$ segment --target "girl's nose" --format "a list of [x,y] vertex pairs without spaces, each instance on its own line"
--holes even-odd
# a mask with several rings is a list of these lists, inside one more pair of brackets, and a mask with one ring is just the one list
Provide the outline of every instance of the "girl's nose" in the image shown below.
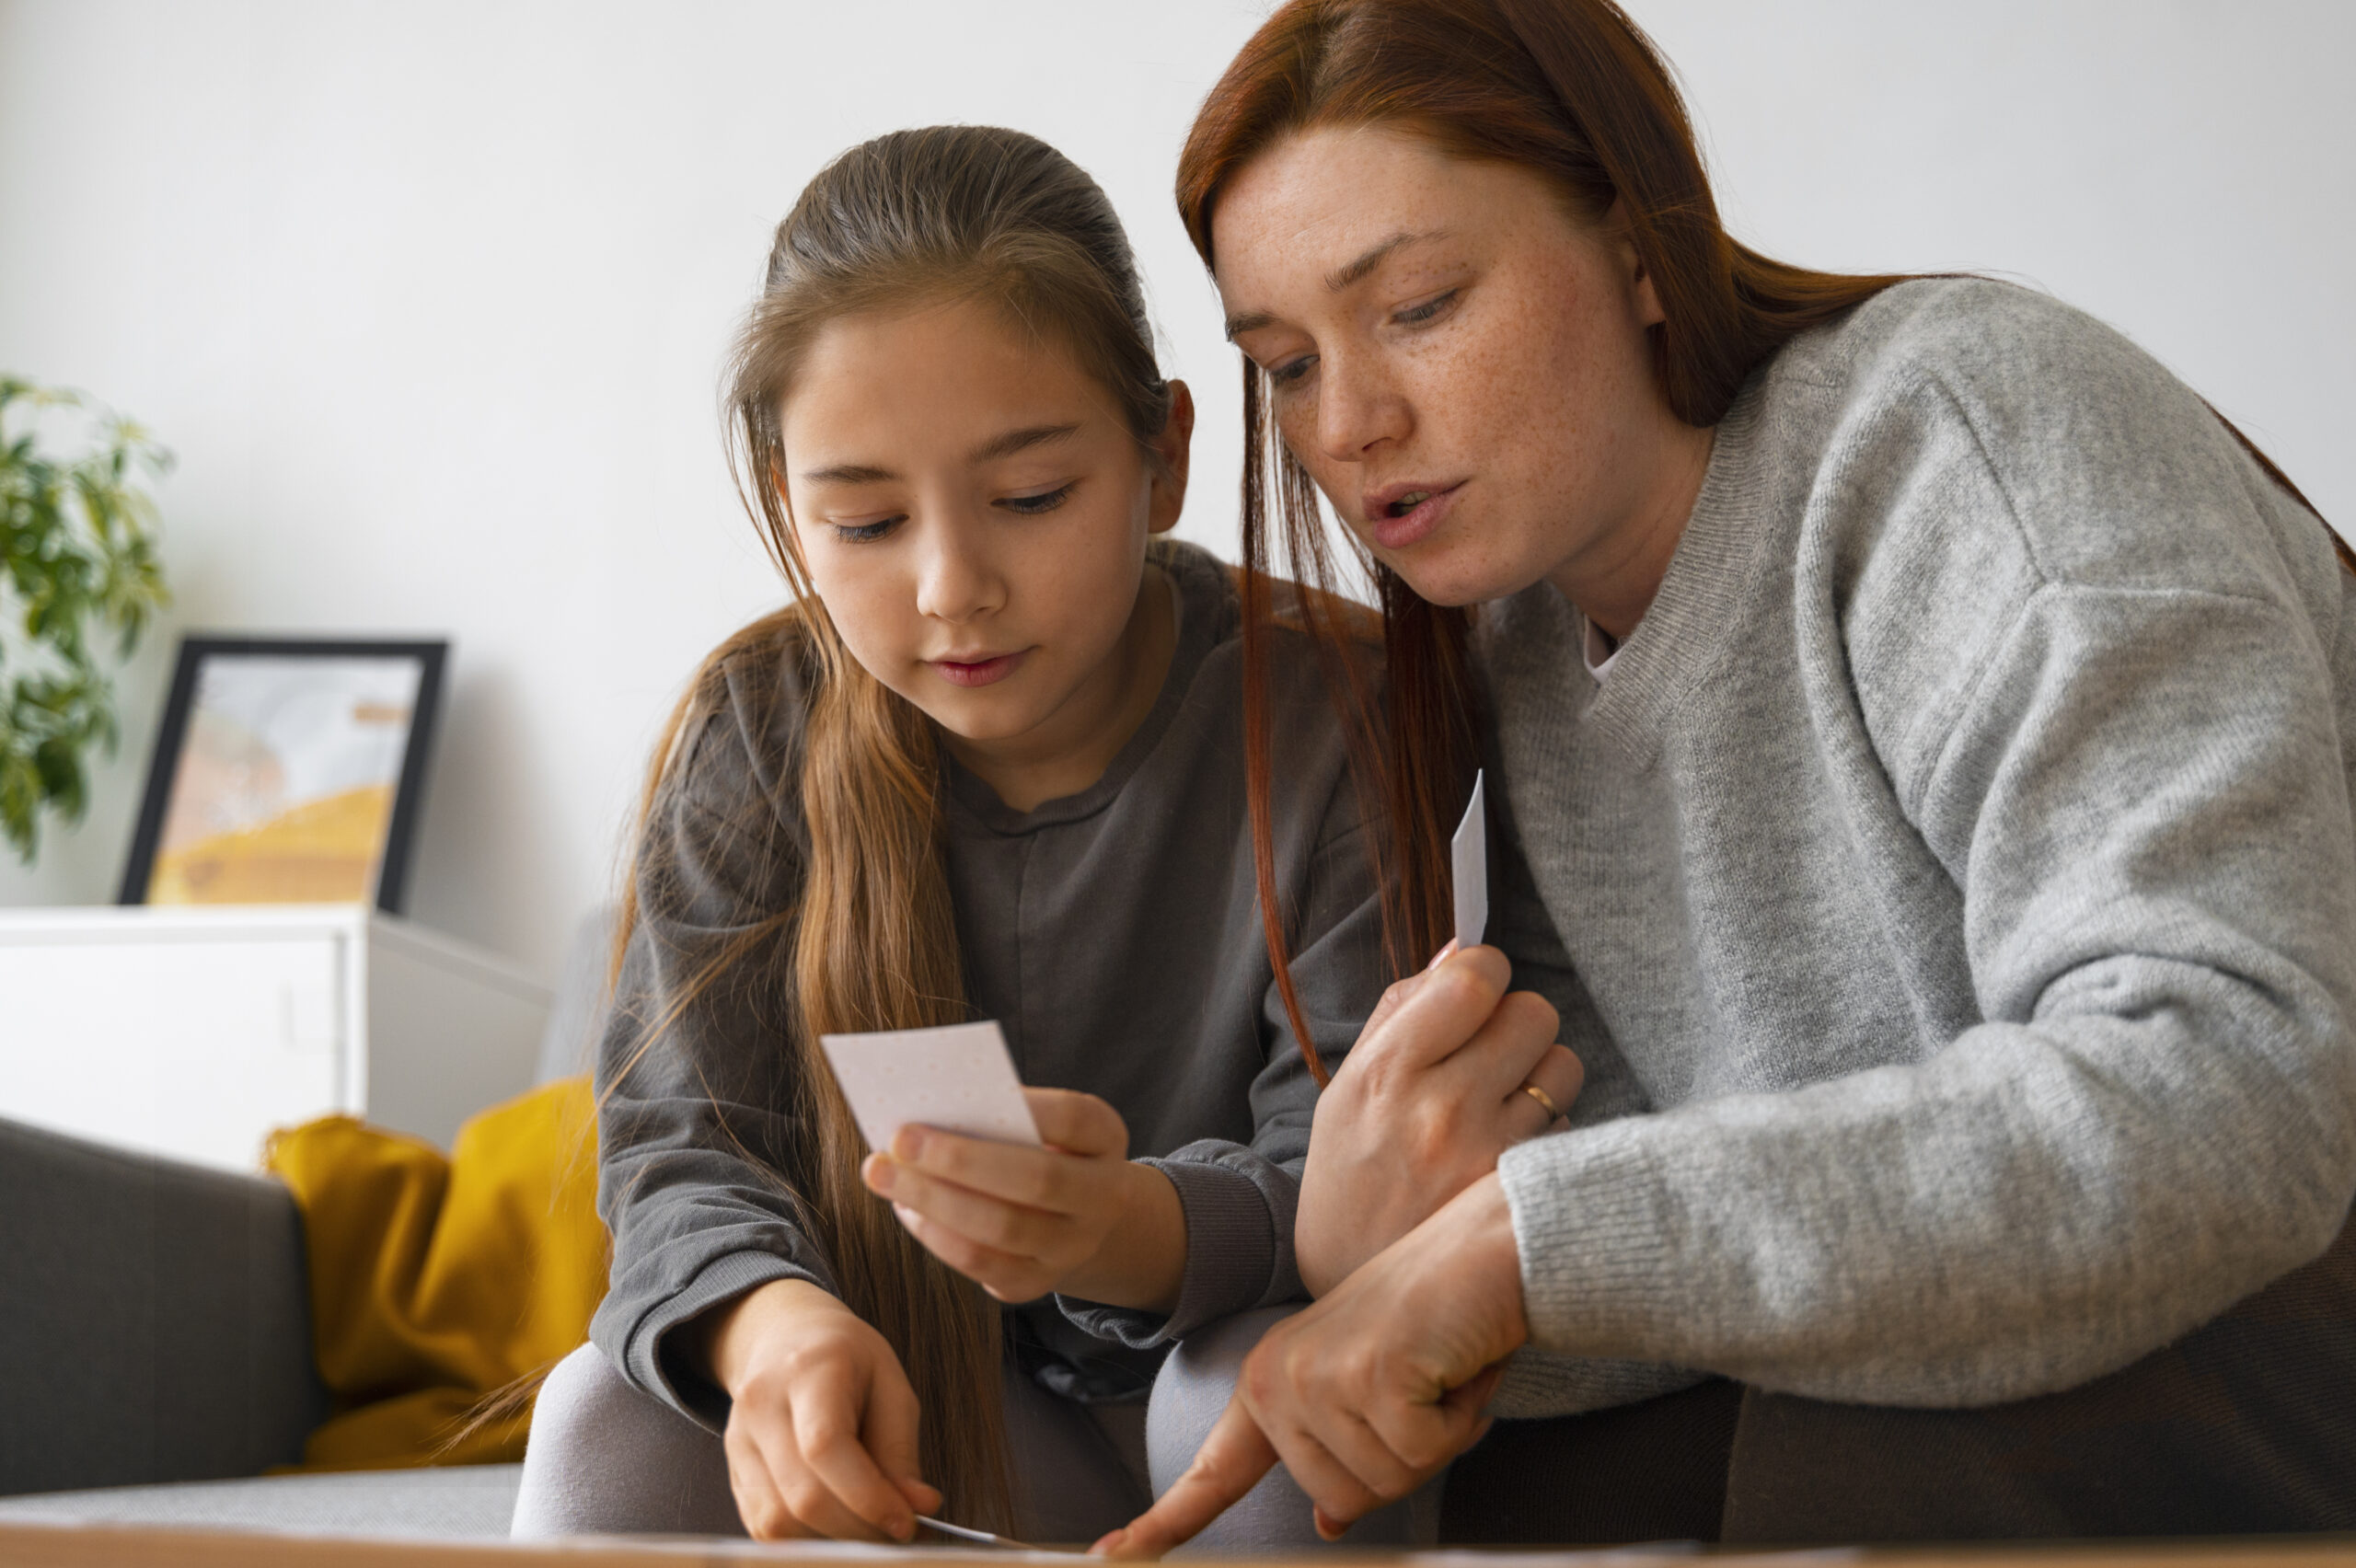
[[918,583],[918,608],[924,616],[957,625],[1002,607],[1005,598],[1004,582],[974,536],[975,525],[964,519],[941,522],[927,529]]

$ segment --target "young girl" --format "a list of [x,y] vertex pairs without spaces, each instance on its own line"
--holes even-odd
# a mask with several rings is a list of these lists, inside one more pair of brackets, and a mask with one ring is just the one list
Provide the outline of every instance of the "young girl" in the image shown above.
[[[1207,98],[1180,164],[1181,209],[1220,291],[1253,408],[1282,442],[1291,536],[1315,544],[1321,490],[1389,586],[1392,698],[1402,714],[1457,700],[1418,651],[1471,645],[1497,732],[1489,784],[1527,855],[1534,895],[1500,901],[1500,943],[1439,966],[1548,972],[1590,1079],[1575,1131],[1429,1162],[1402,1133],[1431,1123],[1450,1091],[1436,1071],[1481,1008],[1408,1003],[1357,1044],[1321,1103],[1302,1182],[1298,1260],[1318,1303],[1270,1332],[1197,1472],[1115,1548],[1149,1552],[1184,1537],[1281,1454],[1334,1522],[1414,1486],[1474,1436],[1481,1412],[1552,1416],[1484,1443],[1526,1456],[1511,1508],[1553,1540],[1693,1536],[1737,1542],[2356,1528],[2356,582],[2347,548],[2200,397],[2119,334],[2039,294],[1979,280],[1837,276],[1770,260],[1725,233],[1671,74],[1611,0],[1288,0],[1245,48]],[[1449,1478],[1452,1514],[1484,1459],[1477,1449]]]
[[[1157,540],[1180,516],[1192,412],[1185,387],[1159,376],[1128,245],[1101,190],[1051,147],[1011,131],[937,127],[855,147],[817,176],[778,231],[765,291],[742,335],[731,397],[741,469],[796,604],[737,634],[706,663],[659,755],[643,815],[613,1025],[600,1061],[601,1208],[615,1238],[611,1286],[586,1347],[560,1366],[539,1398],[516,1532],[677,1530],[909,1539],[918,1512],[1035,1539],[1088,1539],[1144,1504],[1140,1404],[1167,1343],[1209,1322],[1299,1294],[1290,1238],[1321,1042],[1351,1040],[1387,968],[1381,883],[1328,679],[1367,699],[1358,670],[1322,660],[1240,599],[1230,573],[1197,550]],[[1001,1020],[1047,1148],[1024,1150],[912,1127],[868,1156],[815,1044],[821,1033],[936,1024]],[[1279,672],[1248,725],[1238,661],[1248,636]],[[1257,836],[1246,812],[1246,773],[1265,771],[1281,803]]]

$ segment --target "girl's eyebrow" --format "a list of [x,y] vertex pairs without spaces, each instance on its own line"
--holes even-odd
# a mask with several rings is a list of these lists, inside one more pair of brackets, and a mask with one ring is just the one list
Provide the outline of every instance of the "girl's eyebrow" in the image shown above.
[[1068,438],[1079,431],[1080,425],[1077,421],[1060,424],[1035,426],[1008,432],[982,444],[969,455],[968,464],[977,464],[1011,455],[1040,444]]
[[843,464],[803,471],[802,477],[807,483],[863,484],[883,482],[898,478],[898,475],[891,470],[876,466],[858,464]]
[[[1043,444],[1068,438],[1080,430],[1077,421],[1060,424],[1026,427],[1008,432],[985,442],[969,453],[968,464],[978,464],[1008,456]],[[810,484],[867,484],[894,481],[903,477],[894,470],[872,464],[846,463],[803,471],[801,478]]]

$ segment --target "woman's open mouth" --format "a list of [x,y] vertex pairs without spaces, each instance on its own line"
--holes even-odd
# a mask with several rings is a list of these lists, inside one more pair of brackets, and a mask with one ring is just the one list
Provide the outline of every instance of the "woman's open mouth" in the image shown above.
[[1407,548],[1432,534],[1449,511],[1464,481],[1443,488],[1409,488],[1386,496],[1379,492],[1369,511],[1369,535],[1375,545],[1389,551]]
[[1029,650],[971,661],[938,660],[929,662],[933,669],[951,683],[965,687],[976,687],[992,685],[1011,675],[1027,656]]

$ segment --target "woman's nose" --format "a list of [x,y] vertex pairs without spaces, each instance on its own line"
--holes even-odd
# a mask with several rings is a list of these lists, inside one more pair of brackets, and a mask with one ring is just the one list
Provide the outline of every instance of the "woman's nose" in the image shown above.
[[1320,364],[1315,436],[1321,450],[1333,461],[1359,462],[1371,448],[1385,441],[1402,439],[1413,423],[1407,403],[1393,386],[1361,358],[1329,354]]

